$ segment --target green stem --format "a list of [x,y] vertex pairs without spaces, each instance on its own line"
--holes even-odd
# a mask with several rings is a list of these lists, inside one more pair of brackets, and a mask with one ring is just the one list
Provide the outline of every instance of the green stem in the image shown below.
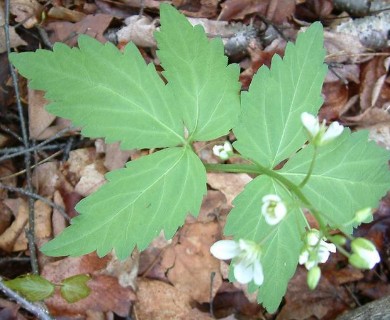
[[304,186],[308,181],[313,171],[315,162],[318,153],[317,151],[318,149],[315,145],[314,148],[314,152],[312,160],[310,164],[309,170],[308,171],[304,179],[300,184],[299,187],[301,188],[305,187]]
[[298,197],[305,207],[311,210],[311,212],[317,221],[319,225],[322,230],[326,230],[326,225],[323,221],[319,212],[314,207],[301,191],[300,187],[289,180],[275,171],[271,169],[266,168],[259,164],[204,164],[207,171],[218,172],[245,173],[260,174],[264,174],[280,182],[285,186]]

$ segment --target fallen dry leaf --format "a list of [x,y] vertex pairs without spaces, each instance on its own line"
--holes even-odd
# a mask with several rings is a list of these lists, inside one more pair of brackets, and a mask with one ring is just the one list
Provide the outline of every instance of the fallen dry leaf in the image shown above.
[[102,274],[111,258],[109,255],[103,258],[98,258],[94,252],[90,254],[76,258],[70,257],[45,265],[42,271],[42,276],[53,282],[58,283],[64,278],[79,274],[89,274],[92,278],[87,284],[91,289],[91,293],[88,297],[77,302],[70,304],[60,297],[58,292],[51,298],[45,300],[46,304],[51,312],[54,316],[66,316],[85,315],[87,310],[101,311],[103,312],[112,311],[125,318],[129,313],[132,302],[135,300],[135,295],[131,288],[125,288],[120,285],[117,278],[115,277]]
[[253,179],[247,174],[242,174],[220,173],[207,173],[207,182],[213,189],[220,190],[225,196],[227,200],[227,205],[231,206],[234,199],[243,189],[247,183],[248,183]]
[[321,119],[325,119],[329,121],[333,121],[339,118],[340,115],[344,113],[349,96],[348,86],[340,81],[338,82],[334,82],[324,83],[322,90],[323,96],[325,97],[323,106],[321,108],[319,114]]
[[79,11],[69,9],[62,6],[54,6],[49,9],[49,10],[47,14],[48,18],[50,18],[54,20],[63,20],[71,22],[78,22],[85,18],[85,14]]
[[134,307],[135,312],[138,320],[185,320],[189,319],[206,320],[214,319],[207,314],[201,313],[196,310],[192,310],[190,303],[190,298],[185,293],[181,292],[173,286],[158,280],[139,279],[137,295],[137,302]]
[[367,50],[360,42],[358,38],[350,34],[324,31],[324,45],[327,51],[326,62],[329,63],[361,63],[372,59],[372,56],[364,55],[362,54],[367,52]]
[[98,14],[94,15],[88,15],[83,19],[76,23],[67,22],[63,21],[56,22],[52,22],[48,24],[47,29],[53,33],[50,38],[51,42],[63,42],[68,45],[72,46],[76,45],[77,41],[77,35],[82,34],[86,34],[94,38],[103,43],[107,41],[103,34],[108,27],[112,20],[112,16],[104,14]]
[[216,16],[217,11],[220,0],[200,0],[200,6],[196,1],[194,6],[194,1],[188,0],[173,0],[171,4],[178,8],[181,12],[187,16],[191,17],[206,18],[211,18]]
[[151,18],[144,16],[135,15],[125,19],[126,26],[121,28],[117,33],[118,43],[125,43],[132,42],[138,46],[148,48],[156,48],[156,42],[154,38],[154,33],[157,29],[158,21],[157,19],[152,20]]
[[106,182],[104,175],[106,171],[101,160],[96,160],[95,163],[86,166],[81,172],[81,177],[78,183],[76,184],[75,189],[76,192],[85,197],[91,194],[97,190],[101,186]]
[[45,136],[43,133],[50,125],[54,120],[57,117],[47,112],[45,108],[48,102],[44,97],[45,92],[41,91],[35,90],[28,88],[28,103],[29,125],[29,133],[31,138],[39,140],[41,139],[41,135]]
[[360,98],[360,106],[363,111],[375,106],[382,108],[384,103],[389,101],[390,91],[390,84],[386,84],[385,82],[387,75],[388,67],[388,63],[385,57],[379,56],[381,57],[376,57],[370,61],[362,67],[361,75]]
[[302,319],[300,320],[311,319],[335,319],[336,316],[345,310],[349,309],[348,305],[353,305],[353,301],[345,287],[333,285],[326,277],[322,276],[316,290],[313,291],[308,288],[306,280],[307,276],[307,272],[303,267],[298,267],[296,274],[289,283],[287,292],[285,296],[286,301],[276,319],[279,320]]
[[0,248],[7,252],[18,251],[25,250],[27,245],[26,242],[20,250],[21,245],[17,242],[21,235],[25,238],[24,233],[25,226],[27,225],[28,219],[28,209],[26,201],[25,201],[20,198],[16,199],[8,199],[4,200],[4,204],[8,206],[11,210],[16,219],[11,224],[0,236]]
[[52,161],[50,162],[46,162],[41,164],[34,169],[32,177],[33,186],[41,196],[47,197],[51,197],[58,188],[60,183],[63,179],[62,175],[59,171],[58,166],[58,161]]
[[39,18],[41,14],[43,8],[39,2],[35,0],[11,0],[10,3],[10,12],[17,17],[15,17],[15,21],[23,23],[23,26],[28,29],[33,27],[39,22]]
[[217,222],[202,223],[198,222],[197,223],[185,224],[177,235],[178,239],[177,243],[167,248],[163,254],[162,264],[167,270],[167,276],[169,280],[175,287],[178,290],[199,303],[206,303],[210,301],[210,295],[211,273],[215,273],[213,284],[213,293],[215,294],[222,282],[221,276],[219,270],[219,261],[212,256],[210,252],[210,246],[219,238],[221,230]]

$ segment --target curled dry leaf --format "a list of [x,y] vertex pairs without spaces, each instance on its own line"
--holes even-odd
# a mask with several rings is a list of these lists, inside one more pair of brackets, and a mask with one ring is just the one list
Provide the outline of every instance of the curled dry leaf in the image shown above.
[[106,182],[104,175],[107,172],[103,165],[102,160],[96,160],[95,163],[86,166],[81,172],[81,177],[78,183],[76,184],[75,189],[76,192],[85,197],[91,194],[97,190],[101,186]]
[[148,48],[156,48],[156,42],[153,35],[157,28],[158,23],[158,19],[152,19],[148,17],[144,16],[135,15],[125,19],[126,26],[120,29],[117,33],[118,42],[123,43],[133,42],[138,46]]
[[28,29],[34,27],[39,21],[41,12],[43,8],[38,1],[34,0],[14,0],[10,2],[10,11],[15,17],[15,21],[23,23],[23,26]]
[[[20,251],[20,240],[18,244],[17,242],[20,237],[25,239],[24,232],[25,227],[28,221],[28,209],[27,204],[24,200],[20,199],[8,199],[4,200],[4,204],[8,206],[11,210],[15,217],[15,219],[12,223],[0,236],[0,248],[5,251],[10,252],[16,251]],[[25,250],[27,246],[27,242],[22,246],[21,250]]]
[[82,20],[86,15],[83,13],[75,10],[71,10],[67,8],[60,6],[53,6],[47,13],[48,17],[57,20],[61,20],[73,22],[78,22]]

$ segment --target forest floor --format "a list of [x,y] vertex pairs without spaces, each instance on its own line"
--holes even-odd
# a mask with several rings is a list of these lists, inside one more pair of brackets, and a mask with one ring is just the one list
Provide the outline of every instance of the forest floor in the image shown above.
[[[246,174],[208,174],[208,190],[198,218],[188,217],[173,239],[167,240],[161,235],[143,252],[135,251],[126,261],[120,261],[112,254],[100,259],[94,252],[81,257],[52,258],[41,254],[39,247],[61,232],[77,214],[74,208],[78,201],[96,191],[105,181],[104,173],[123,167],[126,162],[148,154],[149,150],[122,151],[117,144],[107,144],[101,139],[90,140],[81,136],[68,120],[57,118],[46,111],[45,93],[27,88],[27,80],[19,76],[15,82],[16,70],[9,67],[8,50],[22,52],[43,48],[50,49],[56,41],[75,47],[78,34],[88,34],[102,42],[111,41],[121,50],[130,40],[135,43],[148,63],[154,63],[160,71],[153,34],[159,27],[159,7],[161,0],[129,0],[125,1],[95,0],[86,1],[0,0],[0,26],[7,25],[11,43],[7,47],[5,33],[0,30],[0,278],[7,279],[37,271],[44,277],[54,282],[76,274],[90,274],[91,295],[81,301],[69,304],[57,294],[44,301],[50,313],[58,319],[276,319],[334,319],[359,307],[390,295],[390,195],[385,195],[377,205],[373,222],[356,229],[356,235],[366,237],[376,244],[382,260],[373,270],[364,271],[353,268],[341,254],[334,254],[322,268],[322,278],[316,291],[309,290],[306,283],[306,270],[300,266],[291,281],[282,304],[276,313],[270,315],[243,286],[227,280],[228,264],[215,259],[208,251],[215,239],[221,239],[225,219],[232,207],[232,200],[253,177]],[[222,36],[229,62],[239,63],[242,90],[247,90],[256,71],[263,65],[269,66],[274,54],[283,55],[287,40],[294,41],[298,31],[319,20],[325,27],[326,64],[330,67],[322,90],[324,101],[319,116],[329,122],[338,121],[353,130],[369,130],[371,139],[383,148],[390,149],[390,44],[388,38],[390,30],[389,1],[383,1],[376,7],[358,5],[356,1],[304,0],[174,0],[163,2],[171,3],[190,19],[192,24],[202,24],[210,37]],[[36,319],[29,305],[23,307],[8,295],[0,296],[0,319]],[[212,163],[222,162],[211,151],[216,141],[195,144],[203,160]],[[235,140],[231,134],[218,141]],[[28,225],[34,223],[33,236]]]

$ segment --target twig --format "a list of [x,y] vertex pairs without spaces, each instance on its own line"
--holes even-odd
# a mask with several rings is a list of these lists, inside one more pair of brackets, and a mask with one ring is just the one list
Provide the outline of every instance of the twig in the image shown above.
[[0,162],[17,156],[31,152],[35,152],[43,146],[60,137],[65,133],[75,128],[71,127],[68,127],[61,130],[51,137],[36,145],[32,147],[29,146],[20,151],[0,157]]
[[[22,134],[23,143],[26,149],[30,147],[27,132],[26,126],[24,118],[23,108],[21,102],[20,94],[18,85],[18,81],[16,73],[10,61],[9,62],[9,66],[12,80],[15,92],[17,108],[19,116],[20,125]],[[38,266],[36,250],[34,238],[35,230],[35,221],[34,206],[33,199],[29,198],[28,204],[29,210],[29,226],[28,233],[30,233],[31,237],[29,237],[29,248],[31,259],[31,264],[33,274],[38,274]],[[10,55],[11,51],[9,28],[10,4],[10,0],[5,0],[5,24],[4,26],[6,42],[7,54]],[[32,192],[33,189],[31,175],[32,177],[31,168],[31,156],[28,152],[24,154],[24,160],[26,172],[27,191]]]
[[5,263],[14,262],[19,262],[28,261],[31,259],[28,257],[21,257],[15,256],[17,257],[4,257],[0,258],[0,265]]
[[3,282],[3,280],[0,276],[0,290],[6,295],[10,298],[14,300],[19,304],[25,309],[39,318],[39,319],[44,320],[54,320],[54,318],[49,315],[46,310],[31,302],[30,302],[16,292],[7,287]]
[[37,194],[21,188],[18,188],[6,185],[0,183],[0,188],[14,192],[16,192],[27,196],[31,199],[39,200],[45,203],[55,209],[58,210],[61,215],[68,221],[70,221],[70,218],[65,211],[64,208],[58,205],[52,201],[45,198]]
[[[50,156],[31,166],[31,170],[32,169],[54,158],[63,152],[64,151],[60,150]],[[0,177],[0,181],[4,180],[21,175],[21,174],[25,173],[26,170],[25,169],[18,172],[5,176]]]
[[[35,147],[37,150],[38,151],[51,150],[62,149],[66,148],[66,147],[68,143],[59,143],[61,144],[57,144],[41,146],[36,145]],[[26,151],[26,149],[23,147],[15,147],[11,148],[5,148],[1,150],[0,149],[0,154],[4,154],[8,155],[11,153],[19,152],[17,153],[22,154]],[[29,151],[27,150],[28,153]]]

